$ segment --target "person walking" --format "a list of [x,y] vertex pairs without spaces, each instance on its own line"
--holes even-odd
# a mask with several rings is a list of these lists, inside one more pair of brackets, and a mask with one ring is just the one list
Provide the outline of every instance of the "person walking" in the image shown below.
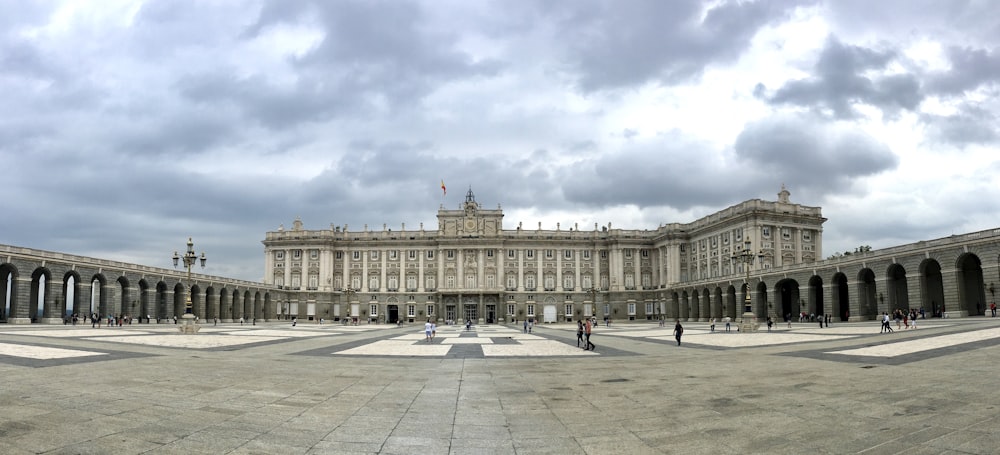
[[583,321],[578,319],[577,324],[578,322],[577,333],[577,348],[578,346],[579,348],[583,341],[584,329]]
[[715,324],[715,318],[711,318],[710,321],[710,332],[714,334],[716,322]]
[[731,318],[728,316],[727,316],[722,320],[724,320],[725,326],[725,330],[726,332],[730,332],[731,326]]
[[676,320],[675,321],[675,325],[673,333],[677,342],[677,345],[680,346],[681,344],[681,338],[684,330],[681,324],[678,319]]
[[592,351],[596,349],[596,345],[594,345],[591,341],[592,328],[593,326],[589,318],[584,326],[584,332],[586,345],[583,349]]
[[429,318],[425,323],[425,339],[427,342],[431,342],[432,336],[432,324]]

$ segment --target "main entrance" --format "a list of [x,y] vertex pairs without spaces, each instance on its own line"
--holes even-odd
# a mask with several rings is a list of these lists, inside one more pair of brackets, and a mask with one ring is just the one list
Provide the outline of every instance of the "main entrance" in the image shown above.
[[464,306],[465,320],[471,321],[475,324],[478,320],[478,305],[474,304],[465,304]]
[[488,304],[486,307],[486,322],[491,324],[496,322],[496,305]]
[[387,308],[387,313],[388,313],[386,322],[391,324],[398,322],[398,305],[389,305]]

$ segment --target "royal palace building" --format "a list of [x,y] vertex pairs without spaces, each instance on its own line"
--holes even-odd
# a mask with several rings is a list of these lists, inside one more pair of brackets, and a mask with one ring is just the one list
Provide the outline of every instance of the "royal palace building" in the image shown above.
[[[297,218],[290,228],[265,233],[265,285],[272,285],[285,292],[275,308],[280,317],[387,323],[435,320],[444,323],[469,319],[477,323],[497,323],[533,319],[539,322],[569,321],[589,316],[622,320],[654,320],[668,315],[666,297],[672,288],[704,280],[742,280],[748,265],[732,259],[747,248],[753,248],[754,271],[822,260],[822,209],[789,202],[789,192],[783,186],[776,201],[749,200],[688,223],[669,223],[652,230],[621,229],[595,223],[592,229],[557,225],[553,228],[504,227],[502,208],[483,209],[470,188],[458,210],[439,208],[437,229],[393,230],[383,225],[382,230],[350,230],[347,225],[308,231]],[[733,316],[742,311],[733,305],[721,311]]]

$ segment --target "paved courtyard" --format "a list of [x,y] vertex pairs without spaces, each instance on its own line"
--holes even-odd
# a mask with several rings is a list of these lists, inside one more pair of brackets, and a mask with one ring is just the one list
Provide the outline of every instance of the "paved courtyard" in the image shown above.
[[1000,318],[921,320],[919,328],[880,335],[878,322],[836,323],[826,329],[808,323],[779,324],[771,333],[726,333],[720,323],[712,333],[707,323],[686,323],[681,347],[671,335],[674,324],[620,323],[594,329],[595,352],[576,347],[575,324],[543,325],[525,334],[519,325],[441,326],[432,341],[425,340],[422,324],[345,326],[340,324],[288,323],[205,325],[197,335],[181,335],[175,325],[133,325],[124,327],[56,326],[0,326],[0,453],[113,454],[256,454],[293,453],[476,454],[743,453],[993,454],[998,446],[1000,366],[993,359],[1000,343]]

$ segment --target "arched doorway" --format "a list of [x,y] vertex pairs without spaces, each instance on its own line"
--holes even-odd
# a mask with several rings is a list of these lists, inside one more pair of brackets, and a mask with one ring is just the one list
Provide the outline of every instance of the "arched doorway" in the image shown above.
[[899,264],[893,264],[888,267],[887,272],[886,295],[888,302],[888,308],[884,309],[891,313],[897,309],[907,310],[910,308],[908,298],[908,292],[905,269]]
[[809,280],[808,301],[808,309],[806,310],[810,315],[814,315],[821,317],[826,314],[826,310],[824,304],[823,281],[821,277],[813,275]]
[[772,305],[769,301],[767,294],[767,285],[762,281],[756,285],[756,293],[758,302],[757,309],[757,316],[761,321],[767,318],[773,310]]
[[980,259],[975,255],[970,253],[966,253],[959,256],[956,266],[956,278],[958,286],[960,303],[960,310],[967,312],[968,315],[983,315],[986,307],[985,291],[982,268]]
[[878,312],[876,296],[877,291],[874,272],[868,268],[864,268],[858,273],[859,288],[858,290],[859,316],[862,320],[867,320],[874,319]]
[[832,290],[832,300],[834,308],[831,310],[836,312],[841,321],[849,321],[850,317],[849,288],[846,275],[843,273],[836,273],[832,279],[833,285]]
[[777,316],[783,320],[789,320],[797,315],[801,312],[800,292],[798,282],[792,279],[785,279],[776,283],[775,287],[777,302]]

